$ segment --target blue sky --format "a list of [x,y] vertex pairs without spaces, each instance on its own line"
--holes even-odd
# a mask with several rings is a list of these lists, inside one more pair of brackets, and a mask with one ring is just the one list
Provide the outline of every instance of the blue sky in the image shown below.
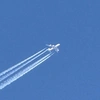
[[58,100],[100,100],[100,15],[99,11],[100,7],[100,1],[98,0],[69,0],[40,0],[19,0],[15,1],[11,0],[1,0],[0,3],[0,72],[1,72],[13,65],[21,61],[42,49],[45,47],[45,44],[54,44],[59,43],[61,44],[59,53],[55,53],[52,57],[29,73],[7,87],[0,91],[0,100]]

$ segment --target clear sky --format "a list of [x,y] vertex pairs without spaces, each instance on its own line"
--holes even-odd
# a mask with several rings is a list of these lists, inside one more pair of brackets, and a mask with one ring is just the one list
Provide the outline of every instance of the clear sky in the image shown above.
[[1,0],[0,3],[0,72],[1,72],[13,65],[21,61],[42,49],[45,47],[45,44],[54,44],[59,43],[61,44],[59,53],[55,53],[52,57],[42,64],[15,82],[0,91],[0,100],[100,100],[100,0]]

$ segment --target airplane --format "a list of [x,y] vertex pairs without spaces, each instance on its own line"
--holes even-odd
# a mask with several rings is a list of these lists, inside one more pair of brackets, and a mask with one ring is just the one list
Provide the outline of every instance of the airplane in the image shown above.
[[49,44],[51,45],[45,44],[49,47],[51,48],[48,48],[48,51],[56,50],[54,51],[58,52],[59,51],[58,46],[60,46],[60,44],[52,45],[53,44]]

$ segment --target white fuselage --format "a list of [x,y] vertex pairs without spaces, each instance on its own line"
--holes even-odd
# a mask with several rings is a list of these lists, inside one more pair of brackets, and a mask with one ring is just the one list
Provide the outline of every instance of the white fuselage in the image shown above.
[[58,46],[60,46],[60,44],[54,45],[50,45],[52,44],[48,45],[50,48],[48,48],[48,51],[56,50],[54,51],[58,52],[59,51]]

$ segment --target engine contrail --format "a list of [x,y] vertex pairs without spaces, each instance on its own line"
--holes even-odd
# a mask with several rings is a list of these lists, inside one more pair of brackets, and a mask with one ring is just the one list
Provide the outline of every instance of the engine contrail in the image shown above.
[[[38,55],[32,58],[32,55],[31,58],[29,57],[31,60],[28,59],[29,61],[26,60],[27,62],[26,62],[24,64],[18,67],[19,67],[11,71],[0,78],[0,82],[2,81],[11,75],[13,74],[46,52],[47,50],[44,51],[37,55]],[[32,59],[31,58],[32,58]],[[25,61],[25,60],[24,60]]]
[[[58,46],[60,46],[60,44],[53,45],[51,44],[47,46],[49,46],[49,48],[45,49],[47,48],[45,48],[41,50],[35,54],[24,60],[17,64],[6,70],[1,73],[0,74],[0,78],[1,76],[0,81],[0,89],[2,89],[8,85],[10,85],[10,84],[18,79],[33,69],[45,61],[53,55],[54,53],[50,51],[56,50],[54,51],[58,52],[59,51]],[[43,54],[47,52],[45,51],[49,51],[51,52],[40,59],[38,60],[35,58],[37,58]],[[33,63],[32,62],[33,60],[37,61]]]
[[51,54],[48,54],[40,59],[40,60],[37,61],[31,65],[19,72],[13,76],[7,79],[7,80],[0,84],[0,89],[2,89],[13,82],[21,77],[36,67],[42,63],[53,55],[53,53],[49,53]]
[[34,57],[45,50],[46,52],[46,48],[45,48],[41,50],[35,54],[26,59],[15,65],[6,70],[1,73],[0,72],[0,76],[1,76],[12,70],[20,65]]
[[34,68],[39,65],[46,60],[51,57],[54,53],[49,53],[51,54],[48,54],[42,58],[31,65],[22,71],[25,73],[29,72],[30,71]]

